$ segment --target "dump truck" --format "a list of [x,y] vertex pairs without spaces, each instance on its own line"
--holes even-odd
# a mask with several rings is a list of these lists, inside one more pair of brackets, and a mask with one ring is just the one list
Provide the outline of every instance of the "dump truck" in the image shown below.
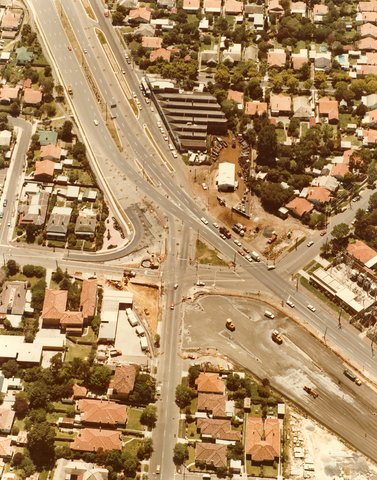
[[317,398],[319,394],[315,390],[310,387],[305,385],[304,388],[303,386],[305,392],[312,396],[313,398]]
[[283,340],[281,336],[281,335],[278,330],[273,330],[271,336],[273,341],[278,344],[282,344]]
[[219,229],[219,233],[224,235],[227,239],[231,238],[231,234],[229,230],[225,227],[220,227]]
[[228,318],[226,321],[226,328],[231,331],[234,331],[235,330],[235,326],[232,320],[233,319]]

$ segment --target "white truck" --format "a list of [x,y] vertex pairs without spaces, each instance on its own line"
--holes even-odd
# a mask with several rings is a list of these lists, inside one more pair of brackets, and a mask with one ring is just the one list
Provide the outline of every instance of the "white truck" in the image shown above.
[[251,251],[249,255],[250,255],[253,260],[258,262],[262,261],[260,259],[260,255],[256,252],[255,251]]

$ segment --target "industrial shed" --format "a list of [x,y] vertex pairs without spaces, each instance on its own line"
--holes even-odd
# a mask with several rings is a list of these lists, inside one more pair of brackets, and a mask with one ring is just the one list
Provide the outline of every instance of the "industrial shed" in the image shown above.
[[229,162],[224,162],[219,164],[219,169],[217,181],[217,186],[219,191],[227,192],[234,191],[236,187],[235,172],[235,165]]

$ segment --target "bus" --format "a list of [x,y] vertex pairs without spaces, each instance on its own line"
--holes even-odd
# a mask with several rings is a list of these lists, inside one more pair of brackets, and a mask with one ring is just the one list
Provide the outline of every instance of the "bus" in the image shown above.
[[146,80],[146,77],[142,77],[141,82],[141,88],[144,94],[148,97],[150,96],[150,89]]

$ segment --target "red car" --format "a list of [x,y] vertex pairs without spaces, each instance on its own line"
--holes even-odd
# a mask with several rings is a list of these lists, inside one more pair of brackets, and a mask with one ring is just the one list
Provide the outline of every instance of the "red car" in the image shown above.
[[68,46],[68,50],[71,51],[72,49],[72,48],[69,44]]
[[245,256],[245,252],[244,251],[240,249],[239,251],[238,249],[238,253],[242,256]]
[[322,236],[326,235],[327,231],[328,230],[323,230],[320,232],[320,236]]

